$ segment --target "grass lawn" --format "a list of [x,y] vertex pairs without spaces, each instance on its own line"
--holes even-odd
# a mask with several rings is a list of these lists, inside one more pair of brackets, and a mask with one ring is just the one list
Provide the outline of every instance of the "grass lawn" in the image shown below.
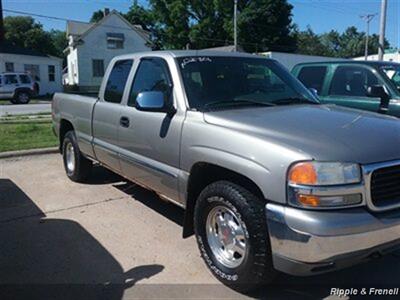
[[0,123],[0,152],[10,151],[17,150],[24,150],[28,149],[52,147],[58,145],[58,141],[52,131],[51,122],[34,122],[14,123]]

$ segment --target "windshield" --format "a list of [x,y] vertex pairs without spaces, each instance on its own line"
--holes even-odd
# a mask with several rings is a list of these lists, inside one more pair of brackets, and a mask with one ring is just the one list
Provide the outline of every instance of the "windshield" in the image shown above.
[[179,67],[182,75],[190,108],[195,108],[199,110],[203,110],[213,108],[236,108],[248,106],[266,106],[285,105],[305,103],[311,103],[316,104],[318,102],[305,87],[294,78],[282,67],[274,61],[263,58],[247,58],[241,57],[195,56],[193,57],[184,57],[178,58]]
[[400,66],[393,65],[389,65],[381,68],[388,79],[392,81],[398,90],[400,91]]

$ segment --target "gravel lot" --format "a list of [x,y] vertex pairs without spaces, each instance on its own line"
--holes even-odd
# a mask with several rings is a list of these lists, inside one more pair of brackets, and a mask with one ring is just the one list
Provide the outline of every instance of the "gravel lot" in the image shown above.
[[[152,193],[132,184],[97,166],[89,184],[77,184],[68,180],[64,173],[61,158],[58,154],[51,154],[0,160],[0,270],[0,283],[11,285],[0,287],[12,289],[17,284],[22,284],[22,291],[35,289],[39,292],[54,293],[53,297],[64,295],[63,291],[88,297],[107,294],[106,299],[162,298],[247,298],[219,284],[209,272],[200,257],[194,238],[181,239],[183,210],[161,200]],[[355,286],[390,284],[397,288],[400,284],[400,255],[395,254],[348,269],[324,275],[302,278],[280,275],[272,288],[257,292],[251,296],[274,298],[286,297],[315,298],[329,297],[330,288],[344,284]]]

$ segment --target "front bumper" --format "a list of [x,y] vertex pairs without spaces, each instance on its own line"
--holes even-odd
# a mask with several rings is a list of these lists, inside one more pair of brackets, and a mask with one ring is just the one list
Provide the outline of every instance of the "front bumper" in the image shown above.
[[274,266],[278,270],[289,274],[302,276],[326,272],[352,265],[374,257],[380,256],[400,248],[400,210],[376,213],[372,213],[362,207],[338,210],[320,211],[306,210],[270,203],[265,206]]

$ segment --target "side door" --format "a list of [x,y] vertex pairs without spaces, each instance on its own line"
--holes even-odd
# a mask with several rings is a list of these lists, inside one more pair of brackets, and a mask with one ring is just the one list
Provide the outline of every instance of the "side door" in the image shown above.
[[14,96],[14,92],[19,86],[17,75],[13,74],[5,74],[7,75],[3,75],[4,85],[3,83],[2,90],[2,96],[5,98],[11,98]]
[[181,129],[184,118],[184,112],[178,110],[175,114],[171,114],[160,111],[141,111],[136,108],[136,99],[139,93],[147,91],[161,91],[164,95],[164,101],[170,105],[176,106],[172,79],[168,64],[164,59],[156,57],[142,58],[138,64],[127,101],[127,105],[122,112],[118,135],[120,144],[121,168],[124,175],[141,184],[150,188],[172,200],[178,200],[178,181],[180,142]]
[[120,170],[118,144],[118,130],[120,122],[121,103],[125,89],[127,80],[133,64],[133,59],[127,59],[125,60],[118,60],[112,65],[111,69],[106,73],[109,74],[106,84],[103,84],[99,94],[100,98],[96,103],[93,112],[93,119],[92,123],[93,133],[93,147],[96,159],[110,168],[120,173]]
[[367,90],[369,86],[380,84],[383,84],[372,69],[359,65],[338,65],[334,71],[329,84],[326,94],[322,97],[323,102],[327,102],[343,106],[375,112],[378,112],[380,104],[380,98],[372,98],[367,96]]

